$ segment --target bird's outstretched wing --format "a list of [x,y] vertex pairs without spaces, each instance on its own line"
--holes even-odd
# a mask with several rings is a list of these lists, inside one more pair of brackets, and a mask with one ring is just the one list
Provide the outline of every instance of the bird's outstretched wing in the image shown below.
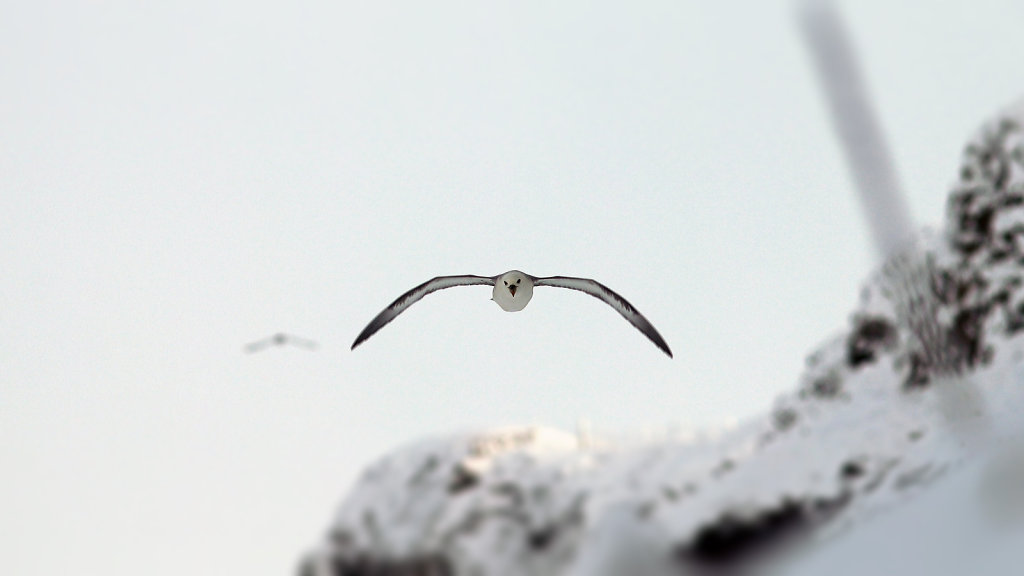
[[352,346],[352,350],[371,336],[416,302],[428,294],[440,290],[457,286],[470,285],[494,285],[497,277],[487,277],[467,275],[459,276],[444,276],[436,277],[410,290],[399,297],[372,320],[357,337]]
[[285,335],[286,339],[286,344],[290,344],[311,351],[316,350],[318,346],[317,342],[309,339],[291,335]]
[[555,277],[533,278],[534,286],[552,286],[582,291],[603,301],[611,306],[640,331],[671,358],[673,355],[668,345],[651,323],[625,299],[604,285],[594,280],[581,278],[554,276]]
[[309,350],[316,350],[317,344],[315,341],[283,333],[277,333],[269,337],[247,344],[244,348],[245,352],[250,353],[254,353],[262,351],[272,346],[284,346],[289,344]]
[[273,338],[266,338],[259,341],[252,342],[244,346],[244,351],[247,353],[254,353],[259,352],[269,347],[273,342]]

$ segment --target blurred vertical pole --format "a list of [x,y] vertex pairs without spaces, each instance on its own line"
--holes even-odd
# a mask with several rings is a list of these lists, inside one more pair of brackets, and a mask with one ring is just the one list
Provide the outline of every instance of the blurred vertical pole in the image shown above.
[[873,241],[883,261],[898,253],[913,236],[914,229],[904,197],[902,187],[896,174],[881,127],[874,114],[855,55],[840,15],[831,0],[802,0],[799,7],[799,21],[815,63],[830,107],[833,124],[842,144],[850,172],[859,196],[862,210],[870,226]]
[[932,267],[927,257],[919,252],[913,243],[914,229],[880,124],[875,117],[851,44],[840,14],[831,0],[801,0],[798,5],[800,26],[815,64],[831,113],[833,125],[841,143],[864,216],[867,220],[875,248],[884,264],[883,275],[895,297],[897,316],[916,338],[927,355],[929,366],[943,366],[947,348],[936,320],[937,302],[931,290]]
[[832,0],[800,0],[799,20],[828,100],[834,126],[842,145],[863,212],[869,223],[875,247],[884,263],[883,276],[893,294],[898,319],[917,341],[912,345],[920,350],[928,373],[935,381],[939,399],[938,408],[946,423],[963,439],[977,444],[987,436],[984,399],[977,387],[962,375],[956,352],[938,318],[940,304],[932,288],[935,271],[931,258],[914,243],[915,232],[881,127],[872,109],[866,88],[842,19]]

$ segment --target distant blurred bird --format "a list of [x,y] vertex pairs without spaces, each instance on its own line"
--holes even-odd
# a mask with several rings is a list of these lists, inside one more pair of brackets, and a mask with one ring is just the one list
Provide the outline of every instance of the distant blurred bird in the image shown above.
[[246,353],[252,353],[259,352],[273,346],[281,347],[287,345],[291,345],[308,350],[314,350],[318,347],[314,341],[282,333],[277,333],[269,337],[246,345],[244,349]]
[[358,336],[352,346],[352,350],[367,339],[413,304],[428,294],[442,289],[465,285],[493,285],[492,298],[503,310],[511,312],[520,311],[531,301],[534,286],[550,286],[578,290],[600,299],[612,307],[671,358],[672,354],[667,344],[650,322],[622,297],[605,286],[591,279],[556,276],[552,277],[534,277],[517,270],[513,270],[497,276],[489,277],[466,275],[437,277],[416,287],[402,295],[372,320]]

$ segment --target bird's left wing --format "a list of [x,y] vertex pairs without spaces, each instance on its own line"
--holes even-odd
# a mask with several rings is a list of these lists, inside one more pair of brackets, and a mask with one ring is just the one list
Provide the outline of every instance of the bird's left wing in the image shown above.
[[428,294],[439,290],[457,286],[470,285],[494,285],[497,277],[486,277],[467,275],[459,276],[444,276],[436,277],[410,290],[399,297],[372,320],[357,337],[352,346],[352,350],[367,339],[413,304]]
[[603,301],[611,306],[671,358],[673,355],[668,345],[651,323],[625,299],[604,285],[594,280],[581,278],[554,276],[556,277],[534,278],[534,286],[552,286],[582,291]]
[[272,340],[271,338],[265,338],[265,339],[258,341],[253,342],[245,345],[244,350],[247,353],[255,353],[261,351],[265,349],[271,344]]
[[316,350],[318,346],[317,342],[309,339],[304,338],[291,335],[286,335],[286,341],[291,344],[295,346],[303,348],[309,350]]

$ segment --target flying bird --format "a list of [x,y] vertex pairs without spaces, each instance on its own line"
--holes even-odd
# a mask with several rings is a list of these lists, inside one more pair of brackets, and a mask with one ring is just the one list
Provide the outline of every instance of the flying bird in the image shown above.
[[533,277],[516,269],[494,277],[467,275],[436,277],[406,292],[380,313],[366,326],[353,343],[353,350],[413,304],[432,292],[457,286],[476,285],[493,285],[492,298],[504,311],[514,312],[523,310],[532,297],[534,286],[550,286],[577,290],[598,298],[612,307],[671,358],[672,353],[667,344],[651,323],[625,299],[604,285],[592,279],[559,276],[547,277]]
[[309,350],[315,350],[317,345],[314,341],[282,333],[277,333],[269,337],[246,345],[243,349],[248,353],[253,353],[261,351],[272,346],[279,346],[292,345]]

